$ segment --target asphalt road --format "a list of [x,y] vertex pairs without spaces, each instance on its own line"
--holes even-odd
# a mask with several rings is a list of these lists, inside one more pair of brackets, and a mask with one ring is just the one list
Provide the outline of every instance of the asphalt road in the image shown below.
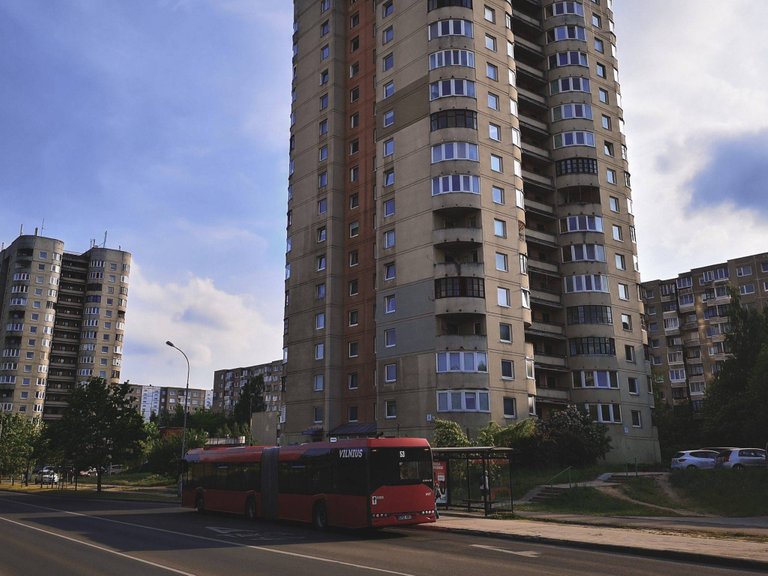
[[747,572],[626,555],[411,528],[373,532],[333,531],[321,534],[306,526],[285,523],[249,522],[242,518],[222,515],[200,515],[191,510],[155,503],[81,499],[51,495],[39,496],[0,492],[0,576],[89,576],[222,575],[354,576],[368,575],[429,576],[459,575],[508,576],[513,569],[516,576],[566,575],[577,576],[689,575],[695,571],[698,576],[747,574]]

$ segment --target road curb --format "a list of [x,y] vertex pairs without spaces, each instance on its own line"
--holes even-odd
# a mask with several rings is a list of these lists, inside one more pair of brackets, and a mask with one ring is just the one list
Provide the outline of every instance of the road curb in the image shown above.
[[493,538],[562,546],[591,550],[605,551],[647,557],[692,562],[715,566],[740,569],[768,571],[768,562],[741,558],[736,558],[690,552],[647,548],[597,542],[586,542],[541,536],[524,535],[469,528],[456,528],[430,524],[412,527],[416,529],[431,530],[484,536]]

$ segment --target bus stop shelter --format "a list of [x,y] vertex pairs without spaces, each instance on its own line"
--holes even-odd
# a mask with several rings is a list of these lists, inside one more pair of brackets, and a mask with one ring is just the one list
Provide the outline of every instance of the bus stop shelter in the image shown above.
[[483,512],[485,516],[498,512],[513,512],[512,485],[512,461],[513,449],[497,447],[443,447],[432,449],[434,474],[434,481],[440,488],[443,496],[436,501],[436,505],[443,509],[459,509]]

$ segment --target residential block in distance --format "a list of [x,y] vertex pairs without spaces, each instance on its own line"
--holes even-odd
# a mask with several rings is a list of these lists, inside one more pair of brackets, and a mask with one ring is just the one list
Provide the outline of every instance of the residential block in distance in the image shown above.
[[729,311],[731,303],[731,288],[738,293],[742,306],[752,306],[762,309],[768,304],[768,253],[759,253],[681,272],[676,278],[642,282],[642,292],[647,318],[649,351],[655,384],[661,400],[670,405],[690,404],[694,412],[700,412],[703,406],[707,385],[717,374],[730,352],[726,340],[729,329]]
[[49,420],[60,418],[74,387],[95,377],[114,383],[120,382],[131,257],[130,253],[93,244],[84,254],[65,252],[64,241],[35,235],[22,235],[0,251],[0,341],[2,345],[2,357],[0,363],[0,408],[3,412],[24,414],[30,418]]
[[492,421],[503,426],[530,417],[544,418],[571,402],[609,427],[612,461],[656,461],[660,454],[651,416],[653,401],[638,285],[640,281],[611,1],[487,0],[295,0],[284,322],[285,404],[284,441],[363,435],[432,436],[436,418],[456,421],[472,435]]

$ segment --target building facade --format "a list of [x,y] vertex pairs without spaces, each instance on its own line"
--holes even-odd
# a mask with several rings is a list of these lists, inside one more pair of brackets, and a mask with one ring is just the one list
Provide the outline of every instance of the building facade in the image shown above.
[[732,290],[738,293],[742,306],[752,306],[762,309],[768,304],[768,253],[761,253],[682,272],[674,279],[649,281],[642,284],[642,294],[646,309],[650,359],[656,388],[660,399],[670,405],[690,404],[695,413],[702,410],[707,385],[716,375],[729,354],[726,336],[729,330],[729,312]]
[[273,362],[252,366],[218,370],[214,372],[214,381],[212,395],[212,410],[231,415],[239,398],[242,387],[252,378],[262,375],[264,383],[264,391],[263,398],[265,406],[265,412],[282,412],[282,376],[283,366],[282,361],[278,360]]
[[[149,385],[131,385],[131,393],[137,409],[146,422],[164,411],[175,412],[177,405],[183,409],[185,401],[186,387],[161,387]],[[188,414],[203,410],[208,410],[212,409],[213,390],[190,388],[187,403]]]
[[73,387],[97,376],[115,384],[119,382],[128,294],[131,255],[127,252],[92,245],[89,250],[81,254],[66,252],[62,241],[35,235],[21,235],[0,253],[0,337],[3,347],[0,369],[0,407],[4,412],[23,413],[31,418],[58,419],[66,406]]
[[574,402],[609,426],[615,460],[654,461],[658,456],[643,323],[630,187],[610,1],[455,0],[296,0],[287,228],[284,344],[286,421],[283,434],[287,442],[328,435],[375,434],[431,437],[435,418],[455,420],[471,433],[494,421],[503,425],[528,417],[541,417]]

